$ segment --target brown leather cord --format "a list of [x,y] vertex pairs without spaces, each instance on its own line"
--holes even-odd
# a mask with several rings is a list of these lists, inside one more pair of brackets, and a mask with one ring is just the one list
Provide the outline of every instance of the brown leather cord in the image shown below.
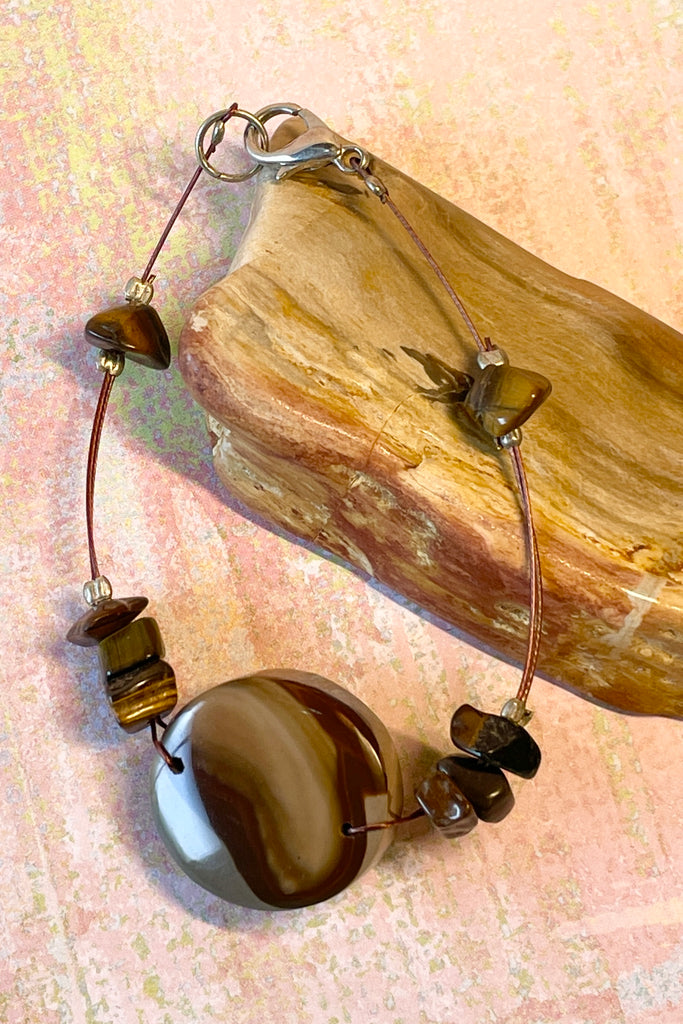
[[[179,215],[203,171],[202,167],[198,165],[166,225],[142,275],[141,280],[144,283],[148,281],[153,267]],[[218,123],[226,124],[238,107],[236,101],[230,107]],[[205,153],[208,159],[216,150],[218,143],[212,142]]]
[[516,698],[525,704],[532,685],[538,659],[541,637],[543,610],[543,595],[542,576],[536,531],[534,525],[525,470],[520,449],[518,445],[509,450],[524,516],[527,556],[529,567],[529,631],[526,657],[522,676]]
[[[541,565],[528,488],[521,452],[518,446],[509,449],[524,521],[525,539],[529,572],[529,626],[526,656],[517,698],[524,703],[529,693],[533,680],[538,659],[542,627],[543,591]],[[480,351],[489,351],[495,347],[488,337],[482,338],[462,302],[429,249],[391,198],[382,182],[382,191],[377,193],[383,204],[388,207],[406,231],[440,281],[464,321]],[[355,170],[366,182],[376,180],[370,171],[362,167],[360,161],[354,157],[351,162]]]
[[[105,373],[93,422],[90,439],[86,477],[86,526],[91,574],[91,578],[95,579],[100,575],[94,540],[94,494],[98,452],[108,403],[116,374],[105,369]],[[193,174],[166,225],[153,251],[141,278],[143,283],[149,281],[152,269],[179,215],[202,173],[202,168],[198,167]],[[149,722],[153,745],[173,774],[180,774],[184,769],[182,760],[171,755],[158,737],[157,726],[165,727],[163,721],[159,718]],[[224,124],[231,118],[238,105],[234,102],[221,120]],[[207,152],[209,156],[215,151],[217,144],[212,142]]]
[[[394,202],[384,186],[384,191],[378,195],[382,203],[388,207],[409,235],[434,272],[458,310],[480,351],[484,351],[489,347],[486,343],[488,339],[483,340],[460,298],[452,286],[433,255],[404,215]],[[352,158],[350,162],[359,175],[365,180],[372,180],[374,176],[367,168],[362,167],[360,160]]]
[[107,406],[115,378],[113,374],[105,372],[94,417],[89,447],[86,477],[86,525],[91,575],[93,580],[100,576],[94,541],[93,516],[94,493],[98,453]]
[[[520,446],[513,446],[509,451],[524,522],[526,551],[529,570],[529,626],[526,655],[516,699],[525,704],[532,685],[537,664],[542,630],[543,596],[542,571],[527,482]],[[390,197],[386,187],[382,184],[383,191],[376,193],[384,205],[388,207],[404,228],[440,281],[463,319],[480,351],[490,351],[495,347],[489,337],[482,338],[460,299],[431,252]],[[421,807],[407,816],[363,826],[356,826],[346,823],[342,828],[343,834],[350,837],[389,828],[411,821],[426,813]],[[369,170],[362,167],[359,160],[353,158],[351,163],[362,178],[377,181]]]
[[483,352],[487,347],[470,317],[464,305],[430,251],[426,246],[388,194],[384,196],[383,202],[397,218],[427,261],[458,310],[479,349]]
[[342,833],[346,836],[350,837],[370,832],[383,830],[415,820],[425,814],[424,808],[420,807],[408,815],[393,819],[368,825],[358,826],[354,826],[349,823],[345,823],[342,827]]
[[183,762],[180,758],[170,754],[170,753],[159,739],[157,732],[157,725],[166,730],[166,725],[159,716],[149,722],[153,745],[166,764],[173,774],[182,774],[184,770],[184,766]]
[[[115,377],[112,373],[106,371],[94,419],[90,440],[86,481],[86,526],[92,580],[100,576],[94,542],[93,517],[95,480],[100,439],[109,398]],[[202,173],[202,167],[197,167],[168,221],[154,249],[141,278],[143,283],[148,281],[153,267],[179,215]],[[233,103],[222,119],[222,123],[226,123],[238,107],[238,103]],[[218,144],[212,142],[207,151],[207,156],[212,155]]]

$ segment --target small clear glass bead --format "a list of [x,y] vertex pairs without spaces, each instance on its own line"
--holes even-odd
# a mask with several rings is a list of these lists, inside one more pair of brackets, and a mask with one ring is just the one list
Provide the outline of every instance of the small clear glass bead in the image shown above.
[[507,365],[509,361],[505,352],[499,348],[495,348],[478,352],[477,357],[478,366],[483,369],[490,365],[497,366]]
[[515,697],[508,700],[504,705],[501,711],[502,716],[512,721],[516,724],[524,726],[531,719],[533,712],[528,710],[524,702]]
[[131,277],[126,284],[124,291],[125,297],[127,301],[142,304],[149,304],[154,294],[154,289],[151,280],[144,282],[139,277]]
[[112,594],[112,587],[110,581],[104,576],[101,575],[96,578],[88,581],[84,584],[83,591],[83,597],[87,604],[92,607],[96,606],[99,602],[111,598]]

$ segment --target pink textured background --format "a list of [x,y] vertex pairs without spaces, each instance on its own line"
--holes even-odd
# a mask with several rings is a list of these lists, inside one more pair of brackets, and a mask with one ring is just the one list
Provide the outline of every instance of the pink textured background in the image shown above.
[[[264,0],[248,4],[149,0],[144,4],[29,1],[5,3],[0,31],[3,95],[2,320],[2,640],[0,1021],[16,1024],[233,1022],[237,1024],[675,1024],[683,1019],[682,729],[679,722],[618,717],[540,680],[533,695],[534,730],[546,757],[538,779],[516,786],[518,804],[509,819],[452,844],[421,832],[398,840],[378,869],[330,903],[294,913],[262,914],[224,906],[178,873],[154,834],[146,801],[150,743],[122,735],[104,707],[94,656],[65,644],[62,635],[81,610],[79,587],[87,575],[82,507],[86,444],[99,379],[79,336],[86,316],[118,300],[128,275],[139,272],[192,167],[192,139],[200,119],[236,98],[248,109],[284,99],[308,105],[333,125],[559,267],[602,284],[683,330],[682,9],[675,0],[575,4],[569,0],[402,0]],[[203,424],[174,369],[163,375],[131,367],[118,386],[104,437],[97,507],[102,564],[120,593],[148,593],[185,700],[216,682],[265,666],[291,665],[320,672],[350,687],[375,709],[395,735],[409,779],[430,759],[423,746],[446,753],[450,710],[465,699],[495,709],[514,688],[517,676],[340,567],[261,529],[231,505],[212,475]],[[159,264],[158,304],[174,339],[193,296],[225,270],[245,220],[250,192],[203,182]]]

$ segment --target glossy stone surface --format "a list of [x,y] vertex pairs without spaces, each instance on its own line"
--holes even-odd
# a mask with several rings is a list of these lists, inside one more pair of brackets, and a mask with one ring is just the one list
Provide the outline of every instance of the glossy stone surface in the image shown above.
[[105,680],[105,688],[113,711],[119,724],[126,732],[135,733],[147,727],[152,720],[170,713],[177,704],[177,689],[174,670],[168,663],[160,659],[154,659],[132,667],[128,670]]
[[185,764],[183,773],[174,775],[158,757],[152,771],[152,804],[160,834],[178,865],[198,884],[230,902],[259,909],[286,909],[306,906],[331,898],[355,880],[380,857],[391,841],[391,829],[345,837],[343,824],[363,825],[382,821],[401,814],[402,795],[397,756],[389,735],[375,715],[353,695],[319,676],[300,672],[270,671],[222,684],[199,696],[181,711],[164,734],[164,745]]
[[486,433],[494,437],[500,437],[521,426],[543,402],[551,392],[551,383],[539,373],[506,365],[488,365],[476,379],[465,399],[464,408]]
[[86,647],[95,646],[103,639],[123,628],[135,619],[148,604],[148,598],[140,596],[117,599],[112,598],[101,601],[81,616],[71,627],[66,635],[66,639],[73,644]]
[[165,652],[157,621],[149,616],[132,622],[101,640],[99,646],[100,661],[106,676],[115,676],[147,661],[162,658]]
[[454,838],[465,835],[475,827],[478,821],[478,817],[471,803],[449,775],[439,770],[438,766],[420,785],[415,792],[416,799],[429,818],[433,826],[447,838]]
[[170,343],[164,326],[156,310],[149,305],[131,302],[96,314],[88,320],[84,332],[85,340],[90,344],[100,349],[120,352],[130,359],[148,367],[158,369],[166,369],[170,364]]
[[447,775],[458,787],[471,803],[479,819],[490,823],[501,821],[514,807],[514,797],[506,777],[502,771],[493,765],[482,763],[481,759],[464,756],[450,756],[438,761],[437,769]]
[[457,709],[451,720],[451,738],[454,745],[465,752],[490,764],[526,778],[532,778],[540,767],[541,755],[539,747],[527,731],[521,726],[502,716],[479,711],[466,703]]
[[174,672],[171,666],[163,660],[164,646],[157,623],[153,618],[147,617],[132,622],[101,640],[99,644],[99,653],[106,691],[120,726],[129,732],[136,732],[146,727],[155,718],[169,713],[177,704],[177,691]]

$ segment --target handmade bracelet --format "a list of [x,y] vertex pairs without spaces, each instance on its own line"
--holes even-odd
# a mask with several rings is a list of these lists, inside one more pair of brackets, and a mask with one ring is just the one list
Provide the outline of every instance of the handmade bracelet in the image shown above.
[[[515,803],[505,771],[531,779],[540,767],[540,749],[524,727],[531,716],[526,704],[537,663],[542,625],[542,582],[540,562],[521,450],[521,426],[550,393],[550,384],[541,374],[511,366],[502,350],[480,334],[439,265],[373,171],[369,153],[339,137],[310,112],[292,104],[275,104],[252,114],[233,106],[204,120],[196,136],[197,167],[140,278],[131,278],[125,288],[126,303],[92,316],[85,326],[85,341],[99,349],[98,363],[104,377],[94,418],[86,473],[86,522],[91,576],[82,590],[89,609],[69,630],[68,641],[83,646],[97,646],[106,693],[119,725],[129,734],[149,728],[157,754],[152,770],[152,805],[159,832],[176,862],[195,882],[230,902],[261,909],[288,909],[310,905],[335,896],[375,862],[389,845],[393,827],[425,814],[444,837],[466,835],[478,821],[499,822]],[[476,379],[432,356],[405,349],[421,365],[435,387],[420,389],[425,398],[462,409],[511,461],[523,520],[529,575],[529,626],[526,658],[518,693],[495,715],[464,704],[452,714],[451,740],[460,753],[442,758],[415,790],[416,810],[403,815],[401,773],[392,740],[379,719],[354,695],[324,678],[302,671],[270,670],[218,685],[191,701],[168,726],[163,719],[177,704],[176,682],[154,618],[139,616],[149,602],[145,597],[113,598],[110,581],[100,573],[94,544],[93,505],[98,450],[112,385],[128,359],[161,370],[170,365],[170,344],[161,320],[153,306],[153,266],[173,225],[203,170],[223,181],[241,181],[267,168],[276,180],[331,165],[358,178],[400,222],[446,290],[478,348]],[[231,118],[245,119],[244,147],[254,164],[242,174],[226,174],[209,162]],[[278,114],[300,118],[305,130],[285,147],[273,151],[265,124]]]

